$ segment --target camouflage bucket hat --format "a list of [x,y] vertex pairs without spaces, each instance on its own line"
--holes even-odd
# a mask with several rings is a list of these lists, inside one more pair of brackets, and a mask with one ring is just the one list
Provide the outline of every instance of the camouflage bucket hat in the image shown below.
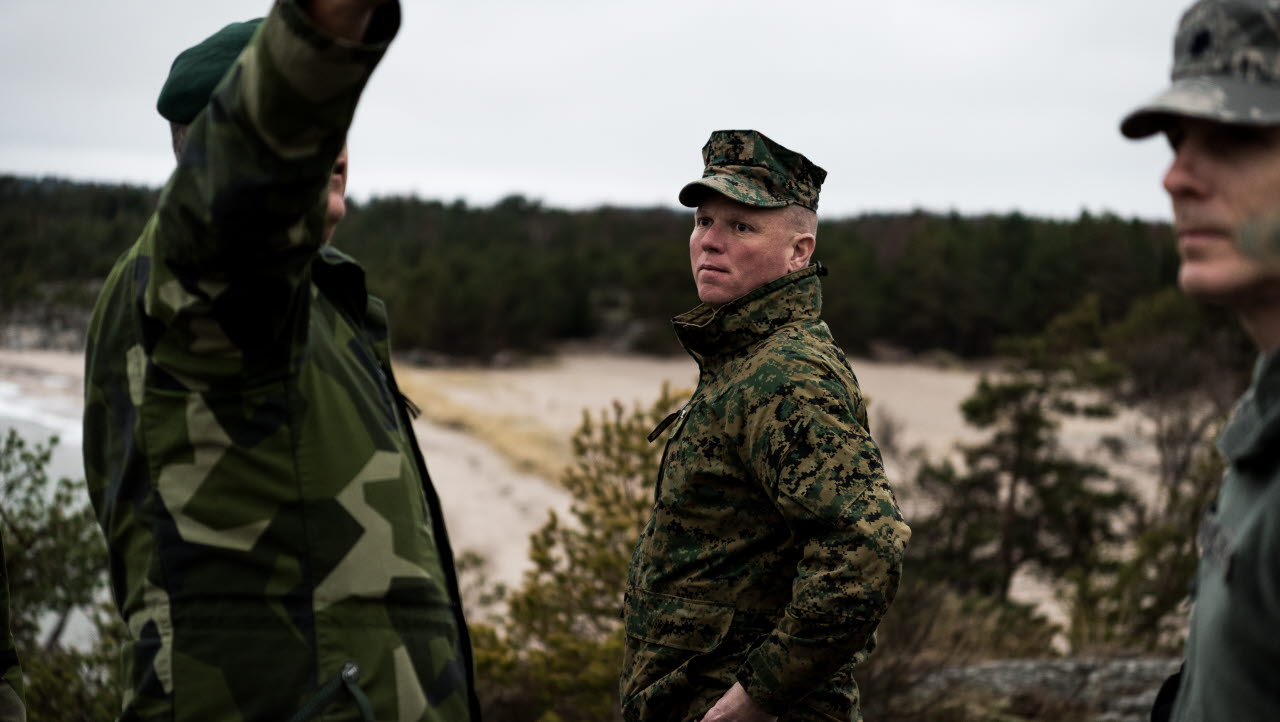
[[1161,131],[1170,116],[1184,116],[1237,124],[1262,125],[1280,124],[1280,0],[1200,0],[1183,15],[1175,37],[1172,86],[1124,118],[1119,128],[1129,138],[1142,138]]
[[687,184],[679,193],[679,202],[688,207],[696,207],[708,191],[714,191],[744,204],[759,207],[781,207],[794,204],[816,211],[820,187],[826,176],[826,171],[815,165],[802,155],[785,148],[755,130],[722,130],[713,132],[702,151],[705,168],[701,179]]
[[157,101],[157,109],[161,116],[170,121],[181,124],[190,124],[208,103],[213,92],[248,44],[262,22],[262,17],[248,21],[231,23],[198,44],[182,52],[175,58]]

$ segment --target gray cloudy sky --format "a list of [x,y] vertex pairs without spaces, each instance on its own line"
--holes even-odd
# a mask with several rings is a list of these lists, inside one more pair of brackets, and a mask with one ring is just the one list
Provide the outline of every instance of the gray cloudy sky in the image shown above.
[[[812,159],[830,172],[820,202],[825,216],[912,209],[1021,212],[1070,218],[1083,210],[1164,219],[1169,213],[1159,179],[1170,157],[1164,142],[1126,143],[1116,129],[1120,116],[1166,84],[1174,28],[1185,3],[1166,0],[925,0],[869,3],[858,0],[647,0],[470,0],[463,2],[404,1],[405,25],[367,90],[351,134],[353,197],[402,193],[483,204],[517,192],[555,206],[576,208],[600,205],[674,205],[677,188],[700,174],[699,148],[716,128],[755,128]],[[173,56],[226,23],[264,13],[268,0],[175,1],[1,0],[0,63],[5,112],[0,113],[0,172],[160,185],[171,167],[166,123],[154,112],[154,100]]]

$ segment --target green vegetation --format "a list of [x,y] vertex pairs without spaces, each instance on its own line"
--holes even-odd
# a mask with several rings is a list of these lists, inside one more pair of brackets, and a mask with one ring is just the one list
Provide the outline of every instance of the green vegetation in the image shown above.
[[[0,446],[0,532],[4,537],[10,596],[12,629],[24,673],[28,718],[45,722],[95,722],[115,718],[120,710],[122,689],[118,679],[117,646],[125,636],[123,626],[107,602],[105,546],[83,491],[83,483],[67,479],[49,480],[46,470],[56,438],[45,444],[30,445],[11,429]],[[70,646],[63,640],[70,620],[78,614],[87,616],[95,635],[85,646]]]
[[[696,303],[689,277],[686,242],[691,225],[688,211],[603,208],[573,212],[549,208],[515,195],[487,208],[409,198],[382,198],[351,206],[333,241],[367,266],[371,289],[389,302],[396,346],[486,360],[502,350],[538,352],[561,340],[604,337],[643,351],[676,351],[666,321]],[[825,318],[848,352],[865,353],[874,341],[914,352],[940,348],[968,358],[990,355],[1000,337],[1037,335],[1049,320],[1093,294],[1104,320],[1118,320],[1134,301],[1170,285],[1177,263],[1166,225],[1084,214],[1071,221],[1036,220],[1017,215],[969,217],[918,212],[823,220],[817,256],[832,271],[825,288]],[[157,196],[153,190],[0,176],[0,250],[9,265],[0,295],[0,311],[51,300],[87,306],[90,291],[141,230]]]
[[[970,425],[992,431],[987,441],[959,449],[965,461],[959,468],[949,460],[920,460],[913,488],[934,510],[916,521],[911,553],[920,576],[942,580],[960,591],[1006,601],[1013,574],[1025,570],[1053,584],[1071,613],[1068,639],[1075,653],[1175,652],[1181,648],[1186,595],[1197,561],[1194,539],[1202,510],[1216,492],[1223,464],[1210,442],[1233,401],[1245,387],[1253,349],[1232,319],[1199,306],[1169,288],[1137,301],[1122,319],[1105,325],[1097,298],[1089,296],[1076,308],[1054,319],[1040,335],[1002,343],[1007,364],[998,375],[983,378],[961,409]],[[1069,451],[1057,441],[1062,422],[1074,416],[1109,417],[1123,408],[1138,418],[1132,433],[1155,450],[1149,471],[1156,487],[1141,495],[1100,461],[1126,459],[1133,441],[1104,437],[1098,449]]]
[[618,678],[623,651],[620,611],[631,555],[650,510],[662,445],[647,443],[647,433],[687,398],[688,393],[673,393],[666,387],[650,408],[625,410],[620,404],[594,418],[587,414],[572,439],[573,462],[561,479],[573,498],[571,521],[563,522],[554,512],[532,539],[530,558],[533,564],[520,588],[506,597],[506,615],[471,625],[475,642],[478,682],[486,719],[492,722],[587,722],[616,718]]

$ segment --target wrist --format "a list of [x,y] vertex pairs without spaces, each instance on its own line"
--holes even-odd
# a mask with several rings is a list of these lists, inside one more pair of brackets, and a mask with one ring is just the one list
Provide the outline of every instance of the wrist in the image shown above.
[[298,0],[301,8],[318,28],[335,37],[355,43],[363,43],[368,35],[378,9],[390,0]]
[[754,704],[767,713],[773,715],[781,715],[789,705],[777,694],[778,680],[766,672],[762,675],[756,673],[749,656],[735,674],[736,681]]

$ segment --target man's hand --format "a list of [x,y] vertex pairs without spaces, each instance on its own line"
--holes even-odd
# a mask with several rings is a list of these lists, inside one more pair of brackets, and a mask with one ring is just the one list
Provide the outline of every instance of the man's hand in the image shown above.
[[388,0],[303,0],[302,6],[318,26],[338,37],[356,42],[360,41],[364,38],[375,10],[381,5],[385,4]]
[[779,717],[767,713],[755,703],[745,691],[740,683],[735,683],[702,718],[702,722],[775,722]]

